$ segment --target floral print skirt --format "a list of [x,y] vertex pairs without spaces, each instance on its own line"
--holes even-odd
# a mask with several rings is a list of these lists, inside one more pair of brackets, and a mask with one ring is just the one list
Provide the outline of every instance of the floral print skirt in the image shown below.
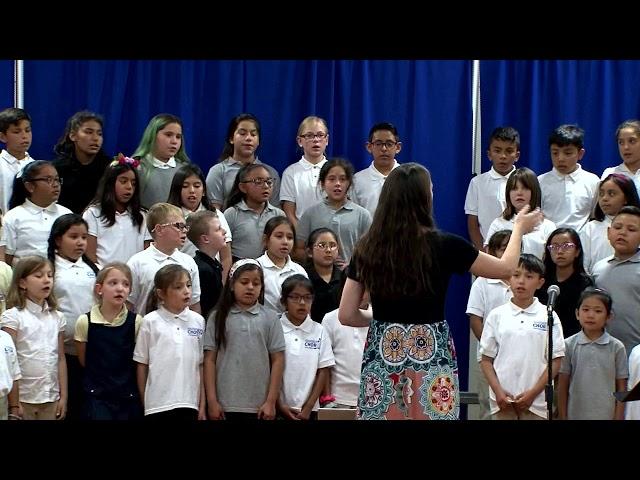
[[379,322],[374,319],[371,323],[364,350],[358,403],[357,418],[364,420],[376,419],[397,420],[405,419],[420,420],[455,420],[459,418],[459,394],[458,371],[455,350],[448,323],[444,321],[431,324],[403,324]]

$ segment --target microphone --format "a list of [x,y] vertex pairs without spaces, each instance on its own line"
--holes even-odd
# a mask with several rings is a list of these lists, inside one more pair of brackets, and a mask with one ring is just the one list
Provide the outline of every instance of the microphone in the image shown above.
[[560,295],[560,290],[558,286],[556,285],[550,285],[547,291],[548,298],[547,305],[547,310],[549,313],[552,311],[555,304],[559,295]]

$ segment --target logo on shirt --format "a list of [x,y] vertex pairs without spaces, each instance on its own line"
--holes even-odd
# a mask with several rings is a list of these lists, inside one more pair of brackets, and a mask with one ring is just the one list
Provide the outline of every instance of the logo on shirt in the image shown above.
[[197,328],[188,328],[187,331],[189,336],[202,336],[204,331],[203,329]]
[[547,324],[544,322],[536,322],[532,324],[533,328],[538,330],[545,331],[547,330]]
[[304,346],[305,348],[312,349],[319,349],[320,347],[320,341],[319,339],[317,340],[306,340]]
[[13,347],[9,346],[5,346],[4,349],[5,354],[13,354],[14,352],[14,351]]

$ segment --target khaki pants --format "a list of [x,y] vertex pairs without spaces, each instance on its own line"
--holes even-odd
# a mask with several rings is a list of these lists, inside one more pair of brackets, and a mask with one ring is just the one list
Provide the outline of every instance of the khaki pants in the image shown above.
[[6,396],[0,396],[0,420],[7,420],[8,418],[8,397]]
[[56,420],[56,411],[57,401],[39,404],[34,404],[21,402],[23,413],[23,420]]
[[513,408],[509,408],[506,410],[502,410],[496,413],[491,415],[492,420],[546,420],[546,418],[541,417],[528,410],[526,412],[518,414]]

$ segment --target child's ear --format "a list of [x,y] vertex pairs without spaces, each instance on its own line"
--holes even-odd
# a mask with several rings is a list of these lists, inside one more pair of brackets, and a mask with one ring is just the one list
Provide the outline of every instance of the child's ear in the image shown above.
[[23,278],[19,280],[19,288],[24,289],[26,289],[26,280]]
[[545,282],[545,278],[542,276],[540,276],[539,280],[539,284],[537,288],[538,289],[542,288],[542,286],[543,286]]
[[7,144],[7,138],[5,134],[6,133],[0,132],[0,142]]
[[27,182],[23,183],[24,186],[26,191],[30,194],[34,194],[33,193],[36,187],[34,183],[32,182]]

